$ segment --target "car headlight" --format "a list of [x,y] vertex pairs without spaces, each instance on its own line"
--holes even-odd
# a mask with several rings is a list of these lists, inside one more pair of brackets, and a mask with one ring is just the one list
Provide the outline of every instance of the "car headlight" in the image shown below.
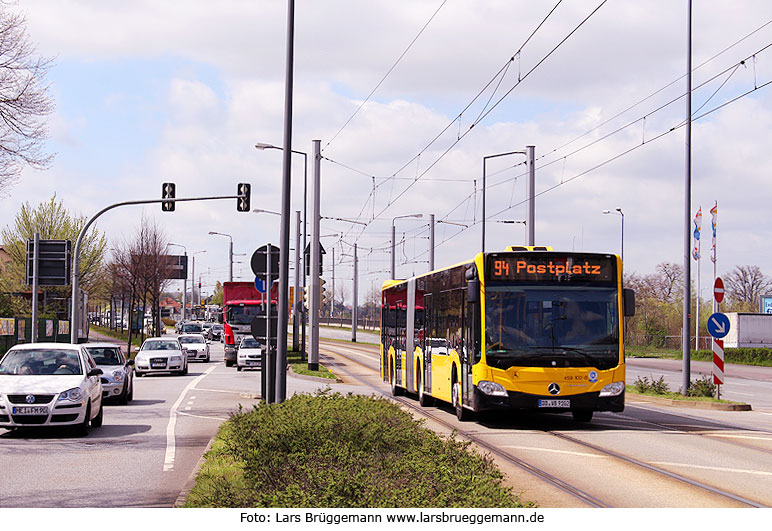
[[180,356],[171,356],[170,359],[170,361],[182,361],[182,357]]
[[607,385],[601,390],[599,397],[604,397],[617,396],[623,393],[625,389],[625,382],[614,382]]
[[80,401],[83,397],[83,392],[81,388],[77,387],[65,391],[59,394],[58,402],[59,401],[67,400],[71,401],[76,402]]
[[113,379],[117,382],[119,382],[123,381],[124,377],[124,372],[121,370],[114,370],[111,375]]
[[489,381],[482,381],[478,383],[478,389],[485,394],[491,396],[501,396],[505,397],[509,395],[508,394],[505,388],[501,385],[497,383]]

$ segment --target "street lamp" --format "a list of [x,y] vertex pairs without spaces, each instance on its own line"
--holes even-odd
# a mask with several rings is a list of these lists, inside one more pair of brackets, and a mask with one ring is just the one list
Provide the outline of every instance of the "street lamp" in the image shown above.
[[396,278],[395,271],[395,220],[403,218],[422,218],[421,212],[416,214],[412,214],[397,216],[392,219],[391,236],[391,278],[394,279]]
[[195,282],[195,255],[198,254],[208,252],[205,250],[201,250],[193,253],[192,254],[191,285],[191,293],[192,297],[191,306],[191,312],[196,301]]
[[275,215],[282,215],[278,212],[272,211],[264,209],[253,209],[252,212],[255,213],[265,213]]
[[514,151],[496,154],[483,157],[482,203],[482,217],[481,221],[482,233],[482,252],[485,252],[485,232],[486,210],[486,165],[488,159],[517,154],[521,154],[526,156],[528,168],[527,195],[526,201],[527,205],[528,233],[528,245],[534,245],[534,192],[535,170],[534,160],[535,158],[535,146],[526,146],[525,150]]
[[525,220],[498,220],[494,221],[497,223],[508,224],[523,224],[526,231],[527,233],[527,221]]
[[[621,208],[616,208],[615,211],[620,214],[621,218],[621,259],[624,266],[624,214]],[[610,210],[603,210],[603,214],[611,214]]]
[[[186,318],[187,296],[186,298],[187,284],[187,271],[186,275],[183,281],[183,295],[182,306],[183,304],[182,311],[182,320],[184,321]],[[168,243],[167,246],[178,246],[184,248],[185,263],[185,267],[187,267],[187,251],[185,246],[180,244],[172,243]]]
[[209,231],[208,235],[219,235],[223,236],[228,237],[230,241],[229,246],[229,281],[232,282],[233,280],[233,239],[231,235],[217,232],[213,231]]
[[[304,159],[304,178],[303,201],[303,249],[307,249],[307,223],[308,219],[307,212],[307,171],[308,167],[307,162],[308,157],[307,153],[300,151],[291,149],[290,152],[295,154],[302,155]],[[304,360],[306,356],[306,321],[307,319],[305,309],[300,305],[302,320],[301,326],[302,330],[302,356]],[[255,148],[262,151],[272,149],[284,151],[283,147],[265,143],[255,143]],[[305,271],[306,266],[304,253],[300,253],[303,255],[303,267],[302,282],[303,292],[305,292],[307,283]]]

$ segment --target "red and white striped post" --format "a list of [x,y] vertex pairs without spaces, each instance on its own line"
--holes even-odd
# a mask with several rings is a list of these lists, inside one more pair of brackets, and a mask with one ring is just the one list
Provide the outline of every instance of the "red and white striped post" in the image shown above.
[[[723,339],[719,339],[713,338],[712,346],[713,354],[713,383],[717,386],[716,395],[716,399],[720,398],[720,386],[724,384],[724,343]],[[714,284],[714,289],[715,311],[718,311],[718,306],[722,301],[724,297],[724,285],[721,277],[716,277]]]

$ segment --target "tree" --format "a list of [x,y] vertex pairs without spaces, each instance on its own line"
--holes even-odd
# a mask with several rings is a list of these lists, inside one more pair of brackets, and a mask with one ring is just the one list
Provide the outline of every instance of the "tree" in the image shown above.
[[772,287],[772,279],[764,275],[758,266],[736,266],[731,272],[723,277],[726,289],[727,295],[737,311],[754,311],[758,308],[758,304],[760,296],[769,292]]
[[[64,206],[62,201],[57,201],[55,193],[50,200],[34,208],[28,203],[23,204],[12,225],[4,228],[0,234],[3,244],[12,259],[7,268],[7,272],[3,279],[2,292],[19,292],[26,284],[26,271],[27,241],[34,238],[35,231],[39,233],[41,239],[54,239],[71,240],[74,244],[87,221],[85,217],[74,216]],[[81,288],[90,293],[100,291],[105,278],[102,265],[105,257],[107,244],[105,235],[92,227],[82,241],[79,263],[79,281]],[[57,293],[62,301],[71,295],[67,288],[45,288]],[[62,304],[61,311],[66,312],[66,305]]]
[[48,135],[47,124],[45,118],[53,112],[54,106],[45,77],[52,60],[37,56],[26,32],[24,16],[10,12],[5,4],[0,3],[0,193],[4,193],[17,179],[23,167],[27,165],[37,169],[43,169],[49,166],[53,156],[44,152],[43,143]]

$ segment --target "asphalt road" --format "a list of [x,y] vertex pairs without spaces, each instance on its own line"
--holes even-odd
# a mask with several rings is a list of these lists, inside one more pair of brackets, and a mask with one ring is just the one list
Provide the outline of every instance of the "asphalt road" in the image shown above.
[[[220,424],[241,406],[251,408],[260,392],[260,371],[238,371],[224,366],[222,345],[216,342],[211,344],[212,359],[210,363],[190,363],[187,376],[151,375],[135,379],[134,400],[125,406],[105,403],[104,426],[92,429],[88,437],[79,437],[64,429],[42,430],[0,431],[0,466],[4,472],[0,476],[0,507],[172,507]],[[322,386],[318,381],[289,377],[288,392],[311,392]]]

